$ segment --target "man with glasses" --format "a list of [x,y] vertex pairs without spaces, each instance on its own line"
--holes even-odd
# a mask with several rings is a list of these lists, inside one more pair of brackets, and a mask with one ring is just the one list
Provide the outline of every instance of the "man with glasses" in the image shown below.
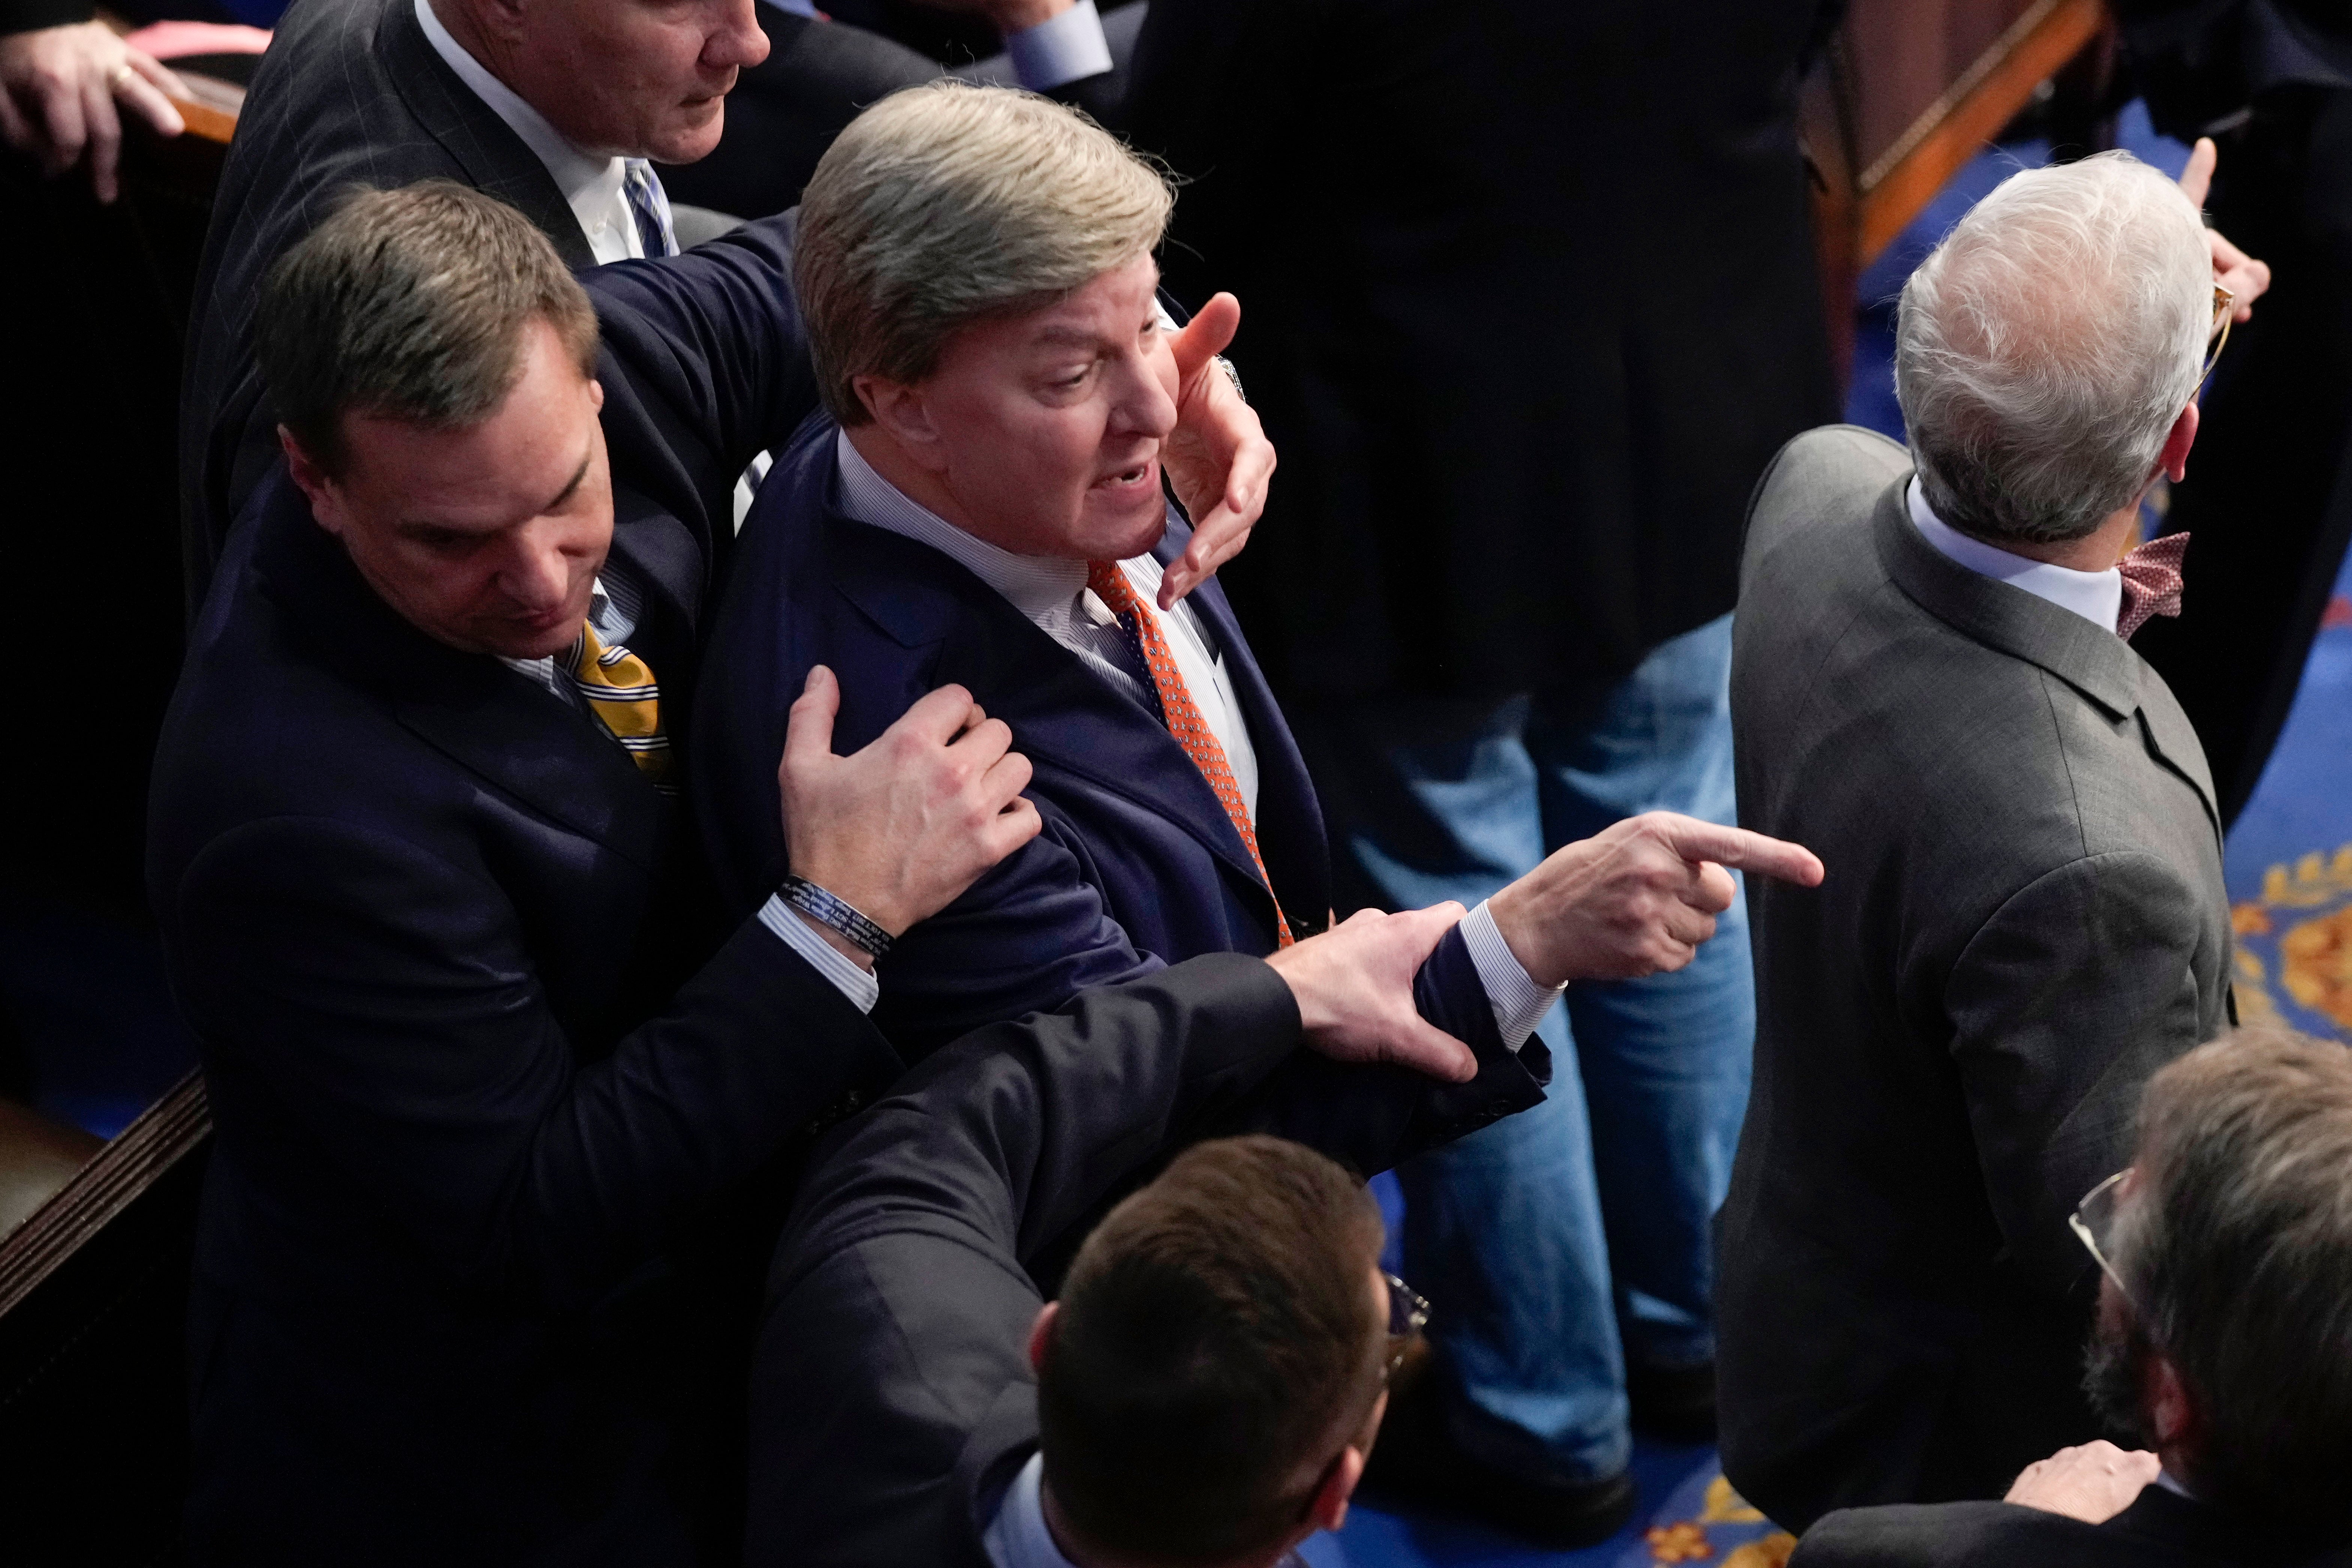
[[2352,1053],[2265,1025],[2201,1047],[2157,1074],[2142,1100],[2140,1142],[2132,1166],[2095,1187],[2070,1220],[2102,1276],[2086,1384],[2110,1427],[2149,1446],[2129,1453],[2102,1440],[2028,1467],[2001,1501],[1856,1510],[1830,1516],[1804,1538],[1791,1568],[1942,1568],[1958,1564],[2063,1565],[2342,1563],[2352,1531],[2343,1467],[2352,1449]]
[[2016,174],[1978,205],[1910,278],[1901,303],[1895,372],[1911,450],[1848,426],[1809,433],[1775,459],[1750,510],[1731,689],[1743,826],[1815,847],[1831,873],[1819,892],[1751,885],[1759,1010],[1753,1096],[1717,1231],[1721,1435],[1727,1475],[1748,1499],[1792,1529],[1843,1505],[1998,1497],[2026,1463],[2099,1432],[2075,1372],[2096,1279],[2064,1226],[2074,1201],[2120,1160],[2137,1091],[2155,1069],[2217,1033],[2230,1017],[2231,933],[2215,794],[2196,735],[2168,689],[2127,640],[2148,617],[2179,613],[2180,536],[2137,548],[2143,500],[2160,478],[2181,476],[2200,425],[2197,395],[2221,331],[2262,286],[2231,248],[2214,245],[2185,190],[2124,153]]
[[[1051,1028],[985,1030],[935,1055],[818,1148],[774,1264],[751,1392],[750,1564],[958,1564],[969,1568],[1102,1568],[1142,1563],[1222,1568],[1287,1563],[1301,1540],[1342,1520],[1386,1405],[1388,1376],[1427,1317],[1427,1304],[1379,1269],[1383,1226],[1360,1178],[1286,1131],[1375,1169],[1469,1130],[1514,1069],[1489,1030],[1477,1078],[1456,1086],[1390,1067],[1343,1066],[1204,1014],[1181,1035],[1150,1026],[1157,977],[1081,996]],[[1412,974],[1462,911],[1447,905],[1402,915],[1360,914],[1334,933],[1392,943],[1395,974]],[[1263,1088],[1302,1064],[1323,1071],[1289,1116],[1270,1108]],[[1255,961],[1229,954],[1185,966],[1247,998]],[[1238,1131],[1195,1143],[1087,1231],[1087,1224],[1173,1142]]]

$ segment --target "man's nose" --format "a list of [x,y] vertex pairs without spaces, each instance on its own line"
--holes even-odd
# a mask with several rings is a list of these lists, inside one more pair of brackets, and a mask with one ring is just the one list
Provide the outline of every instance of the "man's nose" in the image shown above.
[[561,605],[570,593],[572,574],[569,557],[551,540],[534,540],[527,537],[519,542],[500,573],[500,585],[509,598],[529,613],[541,614]]
[[719,16],[702,51],[701,63],[709,69],[719,70],[733,68],[751,68],[764,60],[771,49],[771,41],[758,24],[756,7],[760,0],[721,0]]
[[1157,367],[1149,357],[1137,353],[1127,360],[1121,373],[1123,384],[1116,407],[1116,425],[1120,433],[1157,438],[1166,437],[1175,426],[1178,416],[1177,405]]

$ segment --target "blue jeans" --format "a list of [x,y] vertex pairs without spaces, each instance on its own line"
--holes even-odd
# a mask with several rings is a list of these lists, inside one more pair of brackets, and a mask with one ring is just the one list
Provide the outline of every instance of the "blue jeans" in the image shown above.
[[[1405,1276],[1434,1306],[1430,1330],[1448,1376],[1452,1434],[1475,1458],[1528,1479],[1580,1482],[1622,1471],[1630,1458],[1624,1366],[1690,1367],[1712,1359],[1710,1221],[1723,1196],[1748,1088],[1755,1009],[1744,894],[1685,970],[1631,982],[1573,984],[1538,1031],[1554,1053],[1556,1075],[1545,1103],[1401,1167]],[[1628,679],[1584,700],[1394,701],[1310,709],[1299,729],[1325,800],[1343,886],[1393,909],[1454,899],[1473,906],[1560,847],[1643,810],[1668,809],[1728,825],[1737,819],[1727,693],[1729,616],[1659,647]]]

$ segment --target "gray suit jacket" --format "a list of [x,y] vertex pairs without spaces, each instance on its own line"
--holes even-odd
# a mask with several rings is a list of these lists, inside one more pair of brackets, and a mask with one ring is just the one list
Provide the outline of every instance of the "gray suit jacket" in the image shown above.
[[1751,883],[1759,1016],[1752,1097],[1717,1234],[1723,1458],[1732,1483],[1781,1524],[1799,1529],[1837,1506],[1998,1495],[2023,1464],[2097,1432],[2078,1380],[2096,1271],[2065,1221],[2085,1191],[2128,1161],[2137,1095],[2158,1066],[2219,1032],[2230,1014],[2231,935],[2212,788],[2196,737],[2163,681],[2122,641],[2074,614],[1951,563],[1917,534],[1903,502],[1911,465],[1903,448],[1870,432],[1839,426],[1800,436],[1773,460],[1751,504],[1735,637],[1732,694],[1742,824],[1815,848],[1828,869],[1819,890]]
[[452,179],[509,202],[548,234],[568,266],[593,267],[595,259],[573,214],[540,160],[433,50],[415,16],[413,0],[296,0],[282,18],[245,101],[220,187],[194,294],[182,398],[181,454],[184,553],[191,612],[201,603],[231,521],[276,458],[275,424],[254,360],[254,321],[260,284],[278,258],[332,211],[341,195],[356,186],[393,188],[434,176]]

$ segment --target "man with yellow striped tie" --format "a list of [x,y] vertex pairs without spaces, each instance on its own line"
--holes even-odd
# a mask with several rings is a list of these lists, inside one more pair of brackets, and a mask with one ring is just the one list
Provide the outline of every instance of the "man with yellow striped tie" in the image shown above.
[[[759,223],[688,256],[571,277],[529,221],[481,194],[445,184],[359,195],[288,255],[261,303],[286,461],[238,522],[194,636],[154,773],[148,874],[179,1002],[198,1036],[216,1124],[192,1303],[194,1468],[184,1542],[192,1563],[730,1563],[740,1517],[741,1394],[765,1226],[807,1136],[894,1080],[901,1058],[871,1023],[875,956],[1038,830],[1026,763],[962,688],[942,687],[854,756],[833,753],[837,684],[817,670],[776,736],[790,866],[774,896],[730,929],[708,915],[668,777],[714,553],[685,521],[696,494],[722,493],[805,390],[788,287],[791,220]],[[1376,920],[1257,960],[1208,959],[992,1035],[1008,1051],[1160,1037],[1180,1056],[1195,1036],[1271,1064],[1303,1038],[1331,1054],[1381,1058],[1460,1048],[1418,1018],[1408,986],[1422,952]],[[1245,536],[1255,504],[1237,510],[1222,549]]]

